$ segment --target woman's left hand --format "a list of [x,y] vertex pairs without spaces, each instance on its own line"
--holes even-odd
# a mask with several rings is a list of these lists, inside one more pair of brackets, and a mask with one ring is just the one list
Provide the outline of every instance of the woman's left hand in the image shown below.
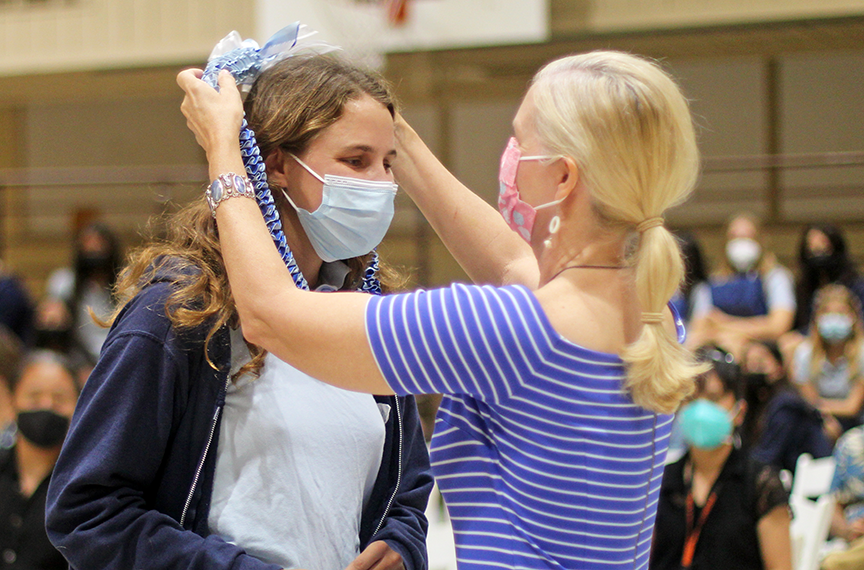
[[234,79],[228,71],[221,71],[218,78],[220,88],[218,92],[202,80],[203,71],[199,69],[188,69],[178,73],[177,82],[186,94],[181,105],[181,111],[187,119],[187,125],[194,134],[197,141],[207,154],[209,160],[222,151],[232,151],[239,147],[239,134],[244,114],[242,100]]
[[377,541],[370,544],[345,570],[369,570],[373,568],[376,570],[404,570],[404,565],[401,556],[395,551],[384,541]]

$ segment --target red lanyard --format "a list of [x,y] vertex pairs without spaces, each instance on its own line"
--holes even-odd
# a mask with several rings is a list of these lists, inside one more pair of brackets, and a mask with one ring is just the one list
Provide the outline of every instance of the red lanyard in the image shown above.
[[717,499],[717,489],[714,489],[709,496],[701,512],[698,520],[694,527],[694,502],[692,491],[688,492],[686,500],[686,537],[681,562],[681,566],[683,570],[690,569],[697,544],[703,527]]

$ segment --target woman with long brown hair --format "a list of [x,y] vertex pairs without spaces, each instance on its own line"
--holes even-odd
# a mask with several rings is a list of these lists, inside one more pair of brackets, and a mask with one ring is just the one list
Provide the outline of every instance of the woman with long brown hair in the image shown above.
[[[203,199],[190,205],[169,221],[169,236],[142,249],[123,273],[118,289],[123,308],[116,314],[101,357],[84,390],[49,491],[47,526],[50,538],[75,569],[194,568],[203,569],[358,568],[423,570],[426,566],[424,509],[432,484],[425,445],[415,405],[411,397],[376,397],[337,389],[312,379],[257,345],[245,342],[232,291],[227,280],[215,218]],[[371,278],[389,290],[394,280],[370,261],[392,215],[393,98],[382,80],[332,56],[297,56],[285,59],[260,74],[245,102],[245,115],[256,134],[296,274],[314,291],[362,290]],[[208,201],[250,190],[226,176],[210,187]],[[369,192],[372,205],[357,204]],[[319,173],[329,182],[322,189]]]

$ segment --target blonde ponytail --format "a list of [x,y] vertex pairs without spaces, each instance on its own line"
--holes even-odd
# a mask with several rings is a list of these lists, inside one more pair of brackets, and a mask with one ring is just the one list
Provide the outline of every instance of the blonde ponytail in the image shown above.
[[691,393],[695,376],[705,371],[705,366],[694,361],[691,353],[678,343],[677,338],[667,330],[664,320],[645,318],[646,315],[662,314],[668,300],[676,291],[683,276],[684,269],[678,245],[673,235],[663,227],[654,227],[641,233],[640,242],[635,261],[636,289],[643,316],[643,325],[641,333],[635,342],[626,347],[621,356],[628,368],[626,384],[635,403],[647,409],[670,414],[676,409],[681,401]]
[[683,277],[683,263],[676,239],[661,224],[664,211],[684,201],[693,190],[698,176],[699,158],[689,106],[674,81],[654,63],[626,53],[602,51],[561,58],[547,65],[535,77],[532,88],[535,103],[537,131],[548,152],[571,157],[578,165],[599,217],[610,225],[629,227],[639,232],[639,245],[635,252],[636,289],[645,323],[637,340],[623,350],[622,357],[628,368],[626,384],[635,403],[651,411],[672,413],[693,388],[694,377],[705,370],[677,340],[659,317]]

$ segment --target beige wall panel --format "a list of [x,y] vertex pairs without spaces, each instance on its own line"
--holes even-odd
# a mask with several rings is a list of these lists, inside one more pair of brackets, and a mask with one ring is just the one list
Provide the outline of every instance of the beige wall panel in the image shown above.
[[[24,133],[26,164],[31,167],[68,167],[174,165],[201,164],[204,159],[203,153],[188,130],[179,108],[179,98],[120,101],[102,101],[97,104],[78,102],[64,104],[31,106],[27,112]],[[134,233],[142,228],[150,215],[162,211],[164,199],[173,197],[184,202],[189,198],[189,189],[168,187],[155,183],[147,186],[37,187],[16,189],[26,196],[28,231],[37,235],[69,235],[73,212],[83,208],[92,208],[105,214],[108,221],[125,233]]]
[[181,98],[173,98],[125,101],[103,101],[96,104],[84,102],[30,107],[27,112],[27,120],[25,146],[27,154],[26,164],[31,167],[58,166],[100,166],[194,164],[203,161],[204,156],[187,127],[179,108]]
[[20,5],[0,6],[0,75],[6,75],[150,65],[203,61],[217,41],[232,29],[237,29],[245,37],[252,34],[254,2],[238,2],[233,0],[74,0],[67,5]]
[[[783,58],[781,79],[781,150],[786,153],[826,153],[850,151],[864,151],[864,108],[861,104],[861,97],[864,92],[864,52],[836,52],[829,53],[789,55]],[[860,220],[864,215],[864,166],[850,166],[790,170],[782,174],[781,183],[784,190],[783,211],[786,218],[793,220]]]
[[20,139],[23,128],[22,109],[18,107],[0,107],[0,140],[0,168],[12,168],[21,166],[23,164],[24,154],[20,144],[17,144]]
[[766,151],[765,122],[766,97],[764,81],[764,60],[759,57],[732,57],[692,60],[672,60],[665,62],[668,69],[678,81],[690,103],[697,127],[697,133],[701,151],[705,156],[758,154]]
[[864,13],[864,0],[821,0],[817,2],[810,0],[592,0],[586,19],[587,28],[596,31],[642,30],[657,28],[687,27],[701,25],[733,24],[857,15]]
[[864,92],[864,51],[787,55],[782,59],[781,104],[781,121],[783,125],[782,150],[788,153],[850,151],[864,150],[864,107],[861,103]]
[[[766,97],[764,63],[760,57],[731,57],[693,60],[674,60],[666,62],[669,70],[677,79],[690,102],[696,124],[700,150],[703,157],[756,155],[765,153],[767,144],[766,125]],[[764,190],[767,178],[765,172],[723,172],[704,170],[698,185],[698,189],[690,201],[670,212],[669,219],[673,224],[689,226],[722,222],[733,213],[744,209],[759,211],[764,210]]]
[[518,108],[519,100],[506,100],[486,102],[461,102],[452,106],[449,129],[451,136],[449,156],[445,158],[455,175],[467,186],[491,204],[495,204],[499,190],[498,173],[501,155],[512,132],[512,120]]

